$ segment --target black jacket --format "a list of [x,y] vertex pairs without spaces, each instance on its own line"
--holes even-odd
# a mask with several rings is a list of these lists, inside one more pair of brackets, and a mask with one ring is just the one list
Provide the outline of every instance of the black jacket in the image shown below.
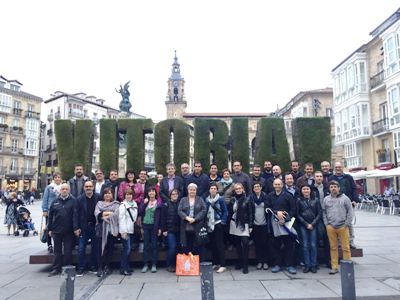
[[353,178],[351,175],[343,173],[340,177],[334,174],[329,177],[329,181],[334,180],[338,182],[339,182],[340,188],[340,192],[345,194],[350,200],[355,202],[359,202],[359,198],[358,197],[355,183]]
[[234,213],[233,208],[235,203],[237,202],[238,204],[238,208],[236,214],[236,219],[235,223],[240,226],[240,225],[245,226],[243,225],[248,224],[250,229],[253,225],[254,221],[254,203],[244,194],[240,195],[242,196],[234,195],[231,199],[231,200],[228,205],[228,220],[232,220],[233,215]]
[[166,231],[175,233],[179,232],[180,226],[180,218],[178,214],[178,210],[179,202],[177,201],[175,202],[169,201],[165,203],[164,203],[162,207],[161,220],[161,228],[163,232],[167,232]]
[[104,184],[102,185],[100,194],[102,198],[103,196],[103,192],[106,187],[111,188],[113,193],[113,200],[119,201],[118,200],[118,195],[119,181],[112,181],[108,179],[106,179]]
[[204,200],[208,196],[210,183],[209,184],[209,179],[207,175],[203,173],[199,174],[201,175],[195,175],[197,174],[193,173],[186,179],[185,183],[186,195],[187,193],[187,186],[191,183],[195,183],[197,186],[197,193],[196,191],[197,196],[202,197]]
[[85,182],[90,180],[88,177],[84,176],[82,176],[83,180],[82,188],[79,190],[78,189],[77,181],[75,175],[73,178],[69,179],[68,183],[70,187],[70,193],[75,199],[84,193],[84,186]]
[[302,197],[297,200],[297,217],[300,222],[300,224],[306,227],[309,223],[310,224],[314,226],[321,220],[322,216],[322,210],[320,204],[319,199],[314,197],[308,200]]
[[49,211],[48,226],[48,230],[58,234],[73,234],[73,222],[74,208],[76,199],[71,195],[70,195],[64,200],[60,197],[53,201]]
[[5,209],[5,213],[7,216],[7,212],[10,205],[12,205],[14,206],[13,211],[14,209],[14,216],[15,216],[17,220],[18,218],[18,212],[17,210],[18,206],[23,206],[24,204],[25,203],[21,200],[17,199],[17,201],[16,202],[12,201],[14,199],[8,199],[6,203],[7,203],[6,210]]
[[[167,203],[169,200],[169,185],[168,180],[169,182],[168,176],[167,176],[162,179],[160,186],[160,196],[164,203]],[[178,199],[179,201],[183,196],[183,192],[185,187],[184,185],[184,181],[182,177],[176,175],[174,179],[174,188],[178,190],[179,194]]]
[[290,194],[285,191],[283,189],[279,196],[274,192],[269,193],[267,196],[267,207],[271,209],[275,214],[279,211],[286,211],[287,213],[285,220],[290,221],[292,217],[296,216],[296,204],[294,199],[291,194]]
[[[94,210],[89,212],[88,211],[86,194],[82,195],[76,199],[74,208],[73,223],[73,230],[82,229],[80,230],[85,231],[87,228],[88,213],[92,214],[94,217]],[[101,200],[100,195],[94,192],[92,198],[94,202],[94,206],[93,208],[95,209],[97,202]]]
[[263,192],[266,192],[267,188],[266,180],[262,176],[256,177],[253,175],[251,176],[250,177],[250,182],[252,192],[253,190],[253,185],[256,183],[260,183],[261,187]]

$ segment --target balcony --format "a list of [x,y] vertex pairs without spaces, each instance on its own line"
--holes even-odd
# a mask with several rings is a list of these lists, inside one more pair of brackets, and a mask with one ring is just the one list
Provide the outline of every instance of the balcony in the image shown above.
[[12,126],[11,128],[10,126],[10,133],[15,134],[23,134],[23,128],[21,127],[16,126]]
[[378,162],[379,164],[384,163],[391,162],[391,154],[390,149],[384,148],[386,149],[378,149],[376,152],[378,156]]
[[16,167],[12,168],[10,167],[9,167],[7,172],[6,170],[6,174],[11,175],[19,175],[20,173],[20,168]]
[[345,158],[345,164],[347,168],[352,168],[361,167],[362,165],[362,160],[361,156],[357,156],[353,157]]
[[49,114],[47,118],[48,121],[51,122],[54,120],[53,114]]
[[370,82],[371,90],[383,84],[384,82],[385,77],[385,73],[383,69],[382,71],[381,71],[370,78]]
[[47,135],[50,136],[53,134],[53,129],[48,129],[47,131]]
[[77,118],[81,119],[84,118],[84,112],[79,110],[75,110],[73,109],[69,111],[68,116],[70,118]]
[[40,119],[40,113],[31,111],[26,111],[25,113],[25,117],[27,118],[31,118]]
[[22,112],[23,110],[19,108],[13,108],[13,114],[16,116],[22,116]]
[[0,124],[0,133],[2,131],[6,132],[9,126],[7,124],[1,123]]
[[387,132],[389,129],[389,122],[388,118],[385,118],[378,121],[372,123],[372,131],[374,135],[375,135]]
[[30,149],[26,148],[25,151],[25,155],[30,156],[37,156],[37,150],[35,149]]
[[13,147],[7,146],[9,147],[5,147],[7,148],[5,149],[7,153],[16,154],[24,155],[22,154],[24,154],[24,150],[23,148]]
[[336,134],[335,137],[335,142],[337,145],[341,145],[348,142],[353,141],[355,141],[369,138],[370,136],[370,131],[371,131],[369,126],[364,126],[360,127],[356,127],[352,129],[346,131],[341,134]]
[[36,172],[37,171],[33,168],[22,168],[22,173],[25,175],[34,175]]
[[51,160],[47,160],[45,164],[47,168],[48,167],[51,167],[52,165],[52,161]]
[[61,119],[61,114],[58,110],[56,113],[55,111],[54,117],[56,120]]

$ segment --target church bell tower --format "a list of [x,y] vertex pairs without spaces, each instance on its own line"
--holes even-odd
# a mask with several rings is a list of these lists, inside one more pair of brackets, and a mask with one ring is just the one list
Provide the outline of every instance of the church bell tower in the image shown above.
[[178,63],[178,59],[176,55],[176,50],[174,60],[172,67],[172,72],[167,82],[168,84],[168,90],[166,102],[167,114],[167,119],[182,119],[182,116],[185,112],[187,105],[184,92],[185,81],[183,77],[181,77],[180,68],[180,64]]

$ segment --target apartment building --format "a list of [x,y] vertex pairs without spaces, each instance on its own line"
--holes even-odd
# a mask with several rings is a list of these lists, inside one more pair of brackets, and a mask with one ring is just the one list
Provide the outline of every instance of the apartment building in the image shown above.
[[0,75],[0,181],[2,189],[22,190],[36,188],[37,183],[39,154],[40,126],[40,115],[42,98],[25,92],[21,90],[22,83],[17,80],[10,80]]
[[[285,128],[288,140],[290,155],[291,159],[294,159],[294,154],[292,132],[292,120],[299,117],[327,117],[331,118],[331,127],[332,125],[331,136],[332,140],[334,140],[335,130],[334,131],[333,108],[333,92],[332,88],[326,88],[322,89],[318,89],[299,92],[296,96],[291,99],[286,105],[275,112],[275,116],[284,118]],[[334,141],[332,141],[332,162],[339,161],[341,160],[343,155],[340,147],[334,147]]]
[[90,119],[96,124],[96,130],[94,138],[94,143],[92,165],[94,169],[99,167],[99,145],[100,145],[98,120],[104,118],[118,118],[119,110],[113,108],[105,105],[105,100],[97,98],[94,96],[89,96],[84,93],[69,94],[61,91],[57,91],[48,99],[43,102],[42,109],[42,119],[45,124],[45,136],[42,145],[43,157],[41,171],[44,186],[51,180],[52,174],[58,170],[57,148],[54,127],[54,121],[58,119],[68,119],[73,120]]
[[[390,169],[397,166],[400,156],[399,152],[400,148],[400,101],[399,97],[400,77],[400,8],[370,33],[372,39],[367,43],[361,46],[331,71],[334,82],[334,104],[333,109],[335,121],[335,142],[338,147],[343,147],[345,166],[350,173],[359,170]],[[368,192],[382,192],[385,186],[392,184],[393,179],[383,179],[379,180],[367,179]],[[366,181],[359,181],[360,186]]]

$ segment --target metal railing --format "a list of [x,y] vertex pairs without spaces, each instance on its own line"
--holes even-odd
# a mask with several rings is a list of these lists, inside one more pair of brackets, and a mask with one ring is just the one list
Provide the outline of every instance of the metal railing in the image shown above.
[[383,118],[385,119],[382,119],[372,123],[372,130],[373,134],[378,134],[389,130],[389,122],[388,118]]
[[378,86],[382,84],[383,83],[385,78],[385,73],[383,69],[382,71],[381,71],[370,78],[370,83],[371,89],[373,89]]
[[25,113],[25,117],[28,118],[33,118],[40,119],[40,113],[32,111],[26,111]]
[[21,116],[22,114],[22,112],[23,110],[19,108],[13,108],[13,114],[17,116]]

